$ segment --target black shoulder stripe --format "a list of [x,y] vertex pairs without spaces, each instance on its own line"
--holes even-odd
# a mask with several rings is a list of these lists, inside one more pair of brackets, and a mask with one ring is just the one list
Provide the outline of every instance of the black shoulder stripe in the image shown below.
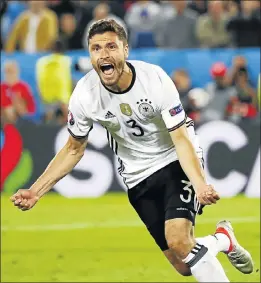
[[89,134],[93,127],[94,126],[92,126],[87,134],[88,135],[82,136],[75,135],[68,127],[67,129],[71,136],[76,139],[82,139],[87,138]]
[[167,130],[170,132],[171,132],[177,129],[186,123],[187,115],[186,115],[183,121],[180,122],[180,123],[173,127]]

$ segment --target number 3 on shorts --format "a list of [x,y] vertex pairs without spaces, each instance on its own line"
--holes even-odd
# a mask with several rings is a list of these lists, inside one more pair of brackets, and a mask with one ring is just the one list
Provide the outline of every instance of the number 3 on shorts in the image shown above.
[[183,194],[180,194],[180,197],[183,202],[188,203],[191,201],[192,191],[192,189],[190,187],[193,185],[188,181],[184,180],[180,181],[184,184],[186,184],[186,185],[183,189],[184,191],[188,191],[188,195],[186,199]]

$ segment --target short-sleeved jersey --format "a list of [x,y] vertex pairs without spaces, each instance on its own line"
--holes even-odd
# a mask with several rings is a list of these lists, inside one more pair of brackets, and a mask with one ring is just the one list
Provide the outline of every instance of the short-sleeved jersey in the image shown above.
[[98,122],[106,129],[109,142],[112,149],[119,158],[120,165],[119,172],[123,178],[126,185],[130,189],[155,172],[172,162],[178,159],[172,140],[169,133],[184,124],[186,124],[190,138],[199,158],[202,158],[202,151],[199,145],[197,136],[194,131],[194,124],[192,120],[187,117],[180,101],[179,95],[174,84],[167,74],[158,66],[139,61],[128,61],[127,63],[133,73],[132,81],[128,89],[120,93],[115,93],[104,86],[101,81],[97,73],[93,70],[91,71],[79,81],[71,97],[69,105],[68,124],[68,129],[71,135],[76,138],[82,138],[87,137],[93,126],[93,122]]

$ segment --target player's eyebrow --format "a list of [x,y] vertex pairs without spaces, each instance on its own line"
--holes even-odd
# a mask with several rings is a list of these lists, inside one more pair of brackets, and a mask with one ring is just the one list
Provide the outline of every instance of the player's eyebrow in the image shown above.
[[[118,44],[114,41],[110,41],[106,43],[105,42],[105,46],[115,45],[118,46]],[[93,43],[89,45],[92,47],[90,48],[96,47],[100,47],[102,46],[98,43]]]
[[92,43],[94,44],[91,44],[91,48],[101,47],[100,44],[96,43]]

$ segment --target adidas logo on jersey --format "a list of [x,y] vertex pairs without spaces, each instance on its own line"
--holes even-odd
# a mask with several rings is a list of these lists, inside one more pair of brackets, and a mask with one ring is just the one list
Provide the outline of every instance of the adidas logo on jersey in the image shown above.
[[116,117],[116,116],[109,111],[108,111],[105,116],[105,119],[108,119]]

